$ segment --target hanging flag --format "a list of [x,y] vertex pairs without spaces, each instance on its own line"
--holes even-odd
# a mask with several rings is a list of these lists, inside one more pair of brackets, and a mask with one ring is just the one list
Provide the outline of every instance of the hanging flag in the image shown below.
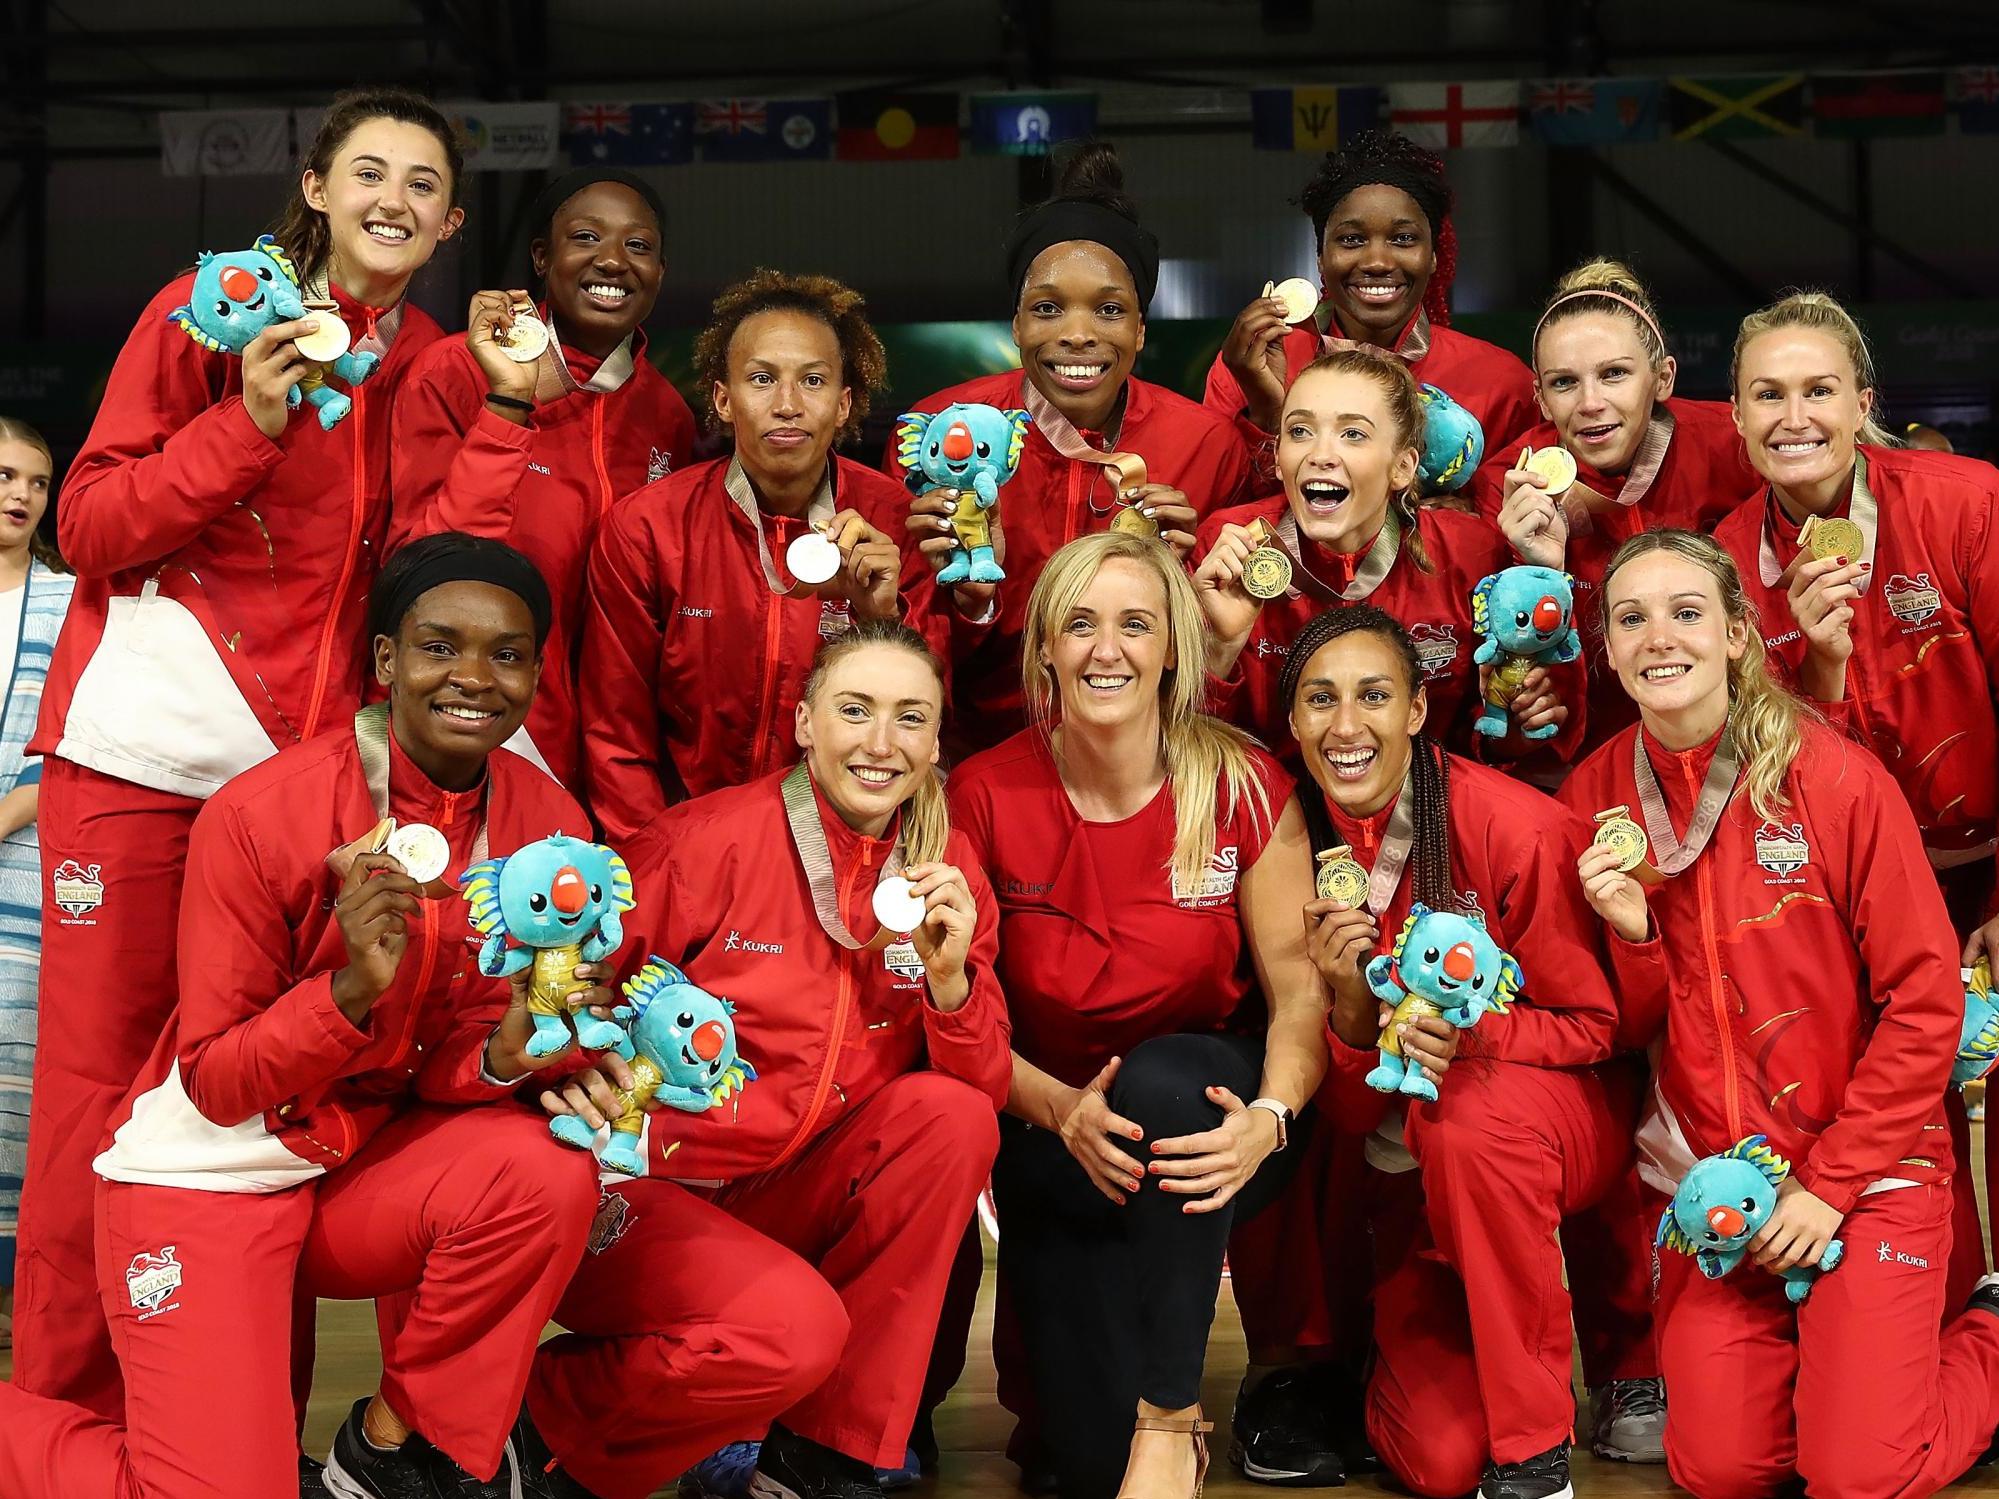
[[1051,93],[1006,93],[974,95],[970,98],[970,143],[973,154],[1046,155],[1054,144],[1092,136],[1096,126],[1097,95],[1086,92],[1059,92]]
[[290,145],[290,112],[283,110],[252,109],[211,111],[165,111],[159,115],[163,176],[275,175],[287,172],[293,163]]
[[1335,150],[1355,135],[1381,123],[1383,91],[1369,85],[1336,87],[1260,88],[1251,90],[1252,136],[1255,149],[1317,153]]
[[555,164],[561,128],[561,107],[553,101],[508,102],[466,101],[441,106],[461,136],[467,171],[545,169]]
[[1668,79],[1668,126],[1673,139],[1684,140],[1705,138],[1734,139],[1802,135],[1804,114],[1802,74],[1697,78],[1679,77]]
[[703,100],[694,106],[694,128],[704,160],[713,162],[752,162],[781,160],[828,159],[832,154],[832,100],[821,97],[793,99],[734,98]]
[[1811,107],[1815,133],[1822,138],[1902,137],[1941,135],[1946,121],[1945,79],[1941,71],[1815,75],[1810,79]]
[[686,103],[651,103],[629,104],[593,103],[567,105],[564,117],[563,142],[573,165],[617,165],[684,164],[692,159],[693,105]]
[[871,91],[838,95],[838,157],[844,160],[869,160],[952,159],[959,155],[958,95],[944,92],[891,92]]
[[1529,126],[1540,140],[1555,146],[1582,146],[1655,140],[1659,137],[1662,85],[1657,79],[1580,79],[1530,80],[1525,87]]
[[1396,128],[1419,143],[1434,148],[1514,146],[1518,141],[1519,85],[1513,81],[1498,82],[1393,84],[1388,88],[1392,120]]
[[1955,69],[1951,79],[1951,96],[1961,131],[1968,133],[1999,133],[1999,67],[1980,66]]

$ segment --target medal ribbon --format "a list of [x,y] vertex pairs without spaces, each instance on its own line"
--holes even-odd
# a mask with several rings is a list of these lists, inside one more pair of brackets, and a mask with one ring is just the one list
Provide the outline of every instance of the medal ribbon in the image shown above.
[[[354,716],[354,726],[358,755],[373,808],[378,820],[389,816],[389,703],[379,702],[362,708]],[[488,859],[488,845],[485,794],[482,790],[480,820],[467,864],[474,865]]]
[[1353,579],[1344,589],[1335,590],[1316,577],[1303,559],[1300,533],[1294,514],[1287,508],[1274,527],[1277,541],[1302,571],[1324,590],[1348,602],[1366,599],[1389,574],[1398,556],[1402,526],[1393,503],[1384,514],[1382,526],[1357,569]]
[[[808,882],[817,919],[828,936],[848,951],[877,951],[889,944],[895,934],[882,927],[866,942],[853,936],[842,917],[836,892],[834,868],[807,765],[802,760],[783,778],[781,792],[792,840]],[[899,835],[877,879],[877,885],[900,872],[904,866],[903,838]]]
[[1393,902],[1401,881],[1414,842],[1413,814],[1410,810],[1412,775],[1407,772],[1386,828],[1380,850],[1369,877],[1368,909],[1378,923]]
[[1634,737],[1634,774],[1641,809],[1652,850],[1651,865],[1666,877],[1675,875],[1692,865],[1708,844],[1735,789],[1741,769],[1729,727],[1726,723],[1690,819],[1686,840],[1683,844],[1672,828],[1668,808],[1646,748],[1642,728]]
[[[1430,352],[1432,338],[1431,323],[1426,310],[1420,309],[1395,347],[1387,351],[1411,365],[1418,363]],[[1320,329],[1321,354],[1363,346],[1360,341],[1347,338],[1337,331],[1338,325],[1333,313],[1331,299],[1322,299],[1313,319]]]
[[[350,347],[353,352],[372,352],[385,359],[399,330],[406,299],[385,312],[369,307],[367,323],[361,336],[354,339]],[[326,273],[323,269],[317,277],[301,289],[302,299],[308,303],[308,315],[316,315],[310,303],[334,303]]]
[[[1859,527],[1864,539],[1862,553],[1856,560],[1870,564],[1856,582],[1857,589],[1864,595],[1871,579],[1875,559],[1878,527],[1878,501],[1867,484],[1867,462],[1864,452],[1856,447],[1848,518]],[[1772,536],[1772,518],[1766,513],[1759,546],[1759,573],[1766,587],[1787,587],[1792,573],[1808,554],[1802,547],[1787,565],[1779,562]],[[1772,506],[1780,504],[1772,489],[1766,503]]]
[[1625,482],[1616,497],[1605,496],[1579,480],[1563,495],[1561,501],[1572,535],[1587,534],[1593,530],[1596,518],[1612,511],[1634,507],[1649,493],[1661,470],[1675,431],[1676,421],[1669,409],[1660,404],[1655,406],[1628,470]]
[[1131,491],[1144,487],[1149,481],[1145,458],[1135,453],[1100,450],[1091,446],[1079,430],[1028,379],[1022,378],[1022,404],[1036,427],[1059,455],[1066,459],[1099,465],[1111,473],[1116,496],[1122,501]]
[[630,335],[602,361],[589,380],[579,383],[569,368],[552,320],[543,317],[550,330],[549,342],[539,359],[535,394],[538,402],[551,400],[581,390],[597,393],[609,393],[620,389],[635,373],[636,363],[633,348],[635,335]]
[[[738,456],[732,456],[724,477],[725,489],[750,526],[755,539],[760,564],[770,592],[789,597],[804,597],[814,592],[814,587],[798,582],[786,582],[780,578],[766,538],[754,489]],[[834,514],[833,464],[829,461],[826,474],[808,507],[806,521],[811,528],[821,530]]]

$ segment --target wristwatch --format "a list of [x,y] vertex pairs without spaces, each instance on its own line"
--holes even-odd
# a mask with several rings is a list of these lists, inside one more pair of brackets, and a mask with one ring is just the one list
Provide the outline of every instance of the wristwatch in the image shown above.
[[1288,1143],[1288,1126],[1294,1116],[1292,1110],[1281,1101],[1270,1097],[1260,1097],[1248,1103],[1247,1108],[1265,1110],[1275,1118],[1277,1131],[1276,1142],[1273,1153],[1283,1151]]

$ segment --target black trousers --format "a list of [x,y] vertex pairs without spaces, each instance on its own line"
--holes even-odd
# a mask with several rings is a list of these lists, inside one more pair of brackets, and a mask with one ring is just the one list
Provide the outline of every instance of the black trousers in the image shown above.
[[[1109,1499],[1125,1471],[1137,1400],[1172,1409],[1196,1404],[1231,1224],[1266,1207],[1281,1192],[1309,1125],[1309,1114],[1292,1125],[1292,1148],[1271,1156],[1231,1202],[1213,1213],[1186,1214],[1187,1196],[1164,1192],[1152,1177],[1120,1207],[1101,1194],[1056,1134],[1004,1116],[993,1184],[1000,1219],[999,1272],[1020,1323],[1044,1446],[1065,1499]],[[1258,1093],[1263,1057],[1263,1039],[1206,1034],[1163,1036],[1140,1044],[1125,1057],[1109,1096],[1110,1108],[1145,1131],[1145,1140],[1119,1142],[1134,1159],[1149,1162],[1151,1141],[1212,1130],[1224,1116],[1204,1090],[1224,1086],[1246,1102]]]

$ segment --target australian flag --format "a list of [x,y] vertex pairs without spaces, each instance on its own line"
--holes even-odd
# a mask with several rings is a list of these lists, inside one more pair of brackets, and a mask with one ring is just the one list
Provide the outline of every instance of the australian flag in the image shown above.
[[1524,89],[1530,127],[1538,139],[1555,146],[1583,146],[1657,140],[1660,136],[1662,88],[1659,80],[1616,78],[1530,80]]
[[691,160],[693,107],[686,103],[591,103],[566,106],[562,137],[572,165],[624,165],[685,164]]

